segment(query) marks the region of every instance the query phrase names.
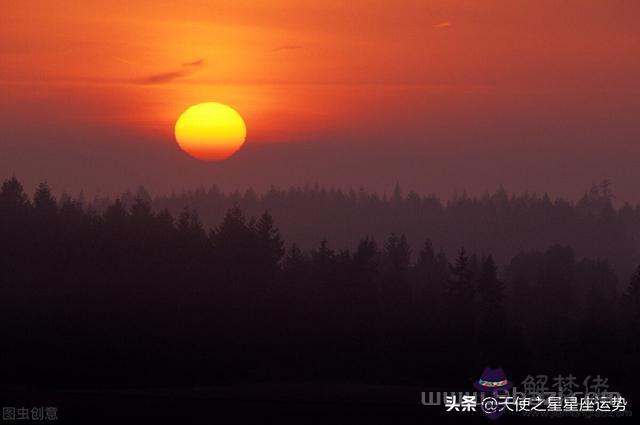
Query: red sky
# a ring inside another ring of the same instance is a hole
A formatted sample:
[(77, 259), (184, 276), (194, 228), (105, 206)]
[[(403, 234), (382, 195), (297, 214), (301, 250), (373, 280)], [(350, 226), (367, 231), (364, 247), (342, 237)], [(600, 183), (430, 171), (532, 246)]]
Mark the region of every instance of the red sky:
[[(454, 189), (477, 193), (503, 185), (509, 190), (529, 189), (576, 197), (595, 180), (611, 179), (620, 199), (638, 202), (640, 135), (640, 25), (640, 3), (634, 0), (516, 1), (463, 0), (273, 1), (150, 0), (104, 1), (0, 1), (0, 179), (14, 173), (29, 186), (46, 179), (58, 190), (115, 192), (142, 184), (157, 192), (216, 183), (227, 189), (313, 183), (387, 191), (397, 182), (407, 188), (449, 196)], [(244, 116), (249, 131), (244, 150), (224, 163), (200, 163), (177, 149), (171, 129), (179, 113), (191, 104), (213, 100), (231, 105)]]

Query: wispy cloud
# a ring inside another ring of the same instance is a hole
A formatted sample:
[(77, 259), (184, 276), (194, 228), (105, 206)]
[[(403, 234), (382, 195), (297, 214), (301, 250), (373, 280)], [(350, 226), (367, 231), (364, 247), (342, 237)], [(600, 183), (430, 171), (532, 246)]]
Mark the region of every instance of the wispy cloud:
[(181, 64), (181, 69), (153, 74), (135, 80), (136, 83), (141, 84), (159, 84), (168, 83), (181, 78), (186, 77), (205, 65), (204, 58), (189, 62), (185, 62)]
[(204, 66), (205, 62), (204, 59), (199, 59), (194, 61), (182, 63), (182, 66), (185, 67), (200, 67)]
[(452, 23), (448, 21), (444, 21), (439, 23), (435, 25), (434, 26), (434, 27), (439, 29), (451, 27)]
[(166, 72), (155, 74), (150, 75), (137, 80), (138, 83), (145, 84), (154, 84), (167, 83), (190, 74), (190, 72), (186, 71), (169, 71), (171, 72)]
[(277, 52), (291, 50), (295, 50), (302, 49), (303, 46), (299, 45), (283, 45), (274, 48), (270, 51), (275, 52)]

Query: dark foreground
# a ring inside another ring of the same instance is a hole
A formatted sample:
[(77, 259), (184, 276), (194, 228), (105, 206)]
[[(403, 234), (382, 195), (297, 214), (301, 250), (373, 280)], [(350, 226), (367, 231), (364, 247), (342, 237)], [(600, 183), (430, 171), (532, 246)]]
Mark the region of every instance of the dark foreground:
[[(2, 422), (37, 423), (84, 423), (88, 424), (117, 423), (165, 423), (188, 424), (215, 423), (375, 423), (493, 423), (478, 413), (446, 412), (445, 406), (427, 406), (422, 404), (422, 391), (428, 392), (432, 389), (415, 386), (367, 385), (319, 382), (286, 384), (273, 383), (217, 386), (196, 388), (171, 388), (88, 390), (80, 389), (52, 390), (6, 389), (0, 390), (3, 406), (53, 406), (57, 408), (57, 420), (7, 421)], [(628, 423), (633, 417), (594, 417), (552, 418), (505, 415), (499, 419), (499, 423), (584, 423)]]

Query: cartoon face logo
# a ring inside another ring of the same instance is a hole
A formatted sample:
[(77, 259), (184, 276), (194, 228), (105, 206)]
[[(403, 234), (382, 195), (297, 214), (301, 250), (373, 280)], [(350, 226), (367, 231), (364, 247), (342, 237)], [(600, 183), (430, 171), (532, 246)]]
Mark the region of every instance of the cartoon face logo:
[(512, 387), (512, 383), (508, 380), (502, 368), (492, 369), (488, 367), (484, 369), (480, 378), (473, 385), (475, 389), (481, 392), (480, 403), (480, 408), (484, 415), (490, 419), (494, 420), (502, 416), (504, 412), (504, 406), (500, 406), (498, 402), (499, 397), (504, 394)]

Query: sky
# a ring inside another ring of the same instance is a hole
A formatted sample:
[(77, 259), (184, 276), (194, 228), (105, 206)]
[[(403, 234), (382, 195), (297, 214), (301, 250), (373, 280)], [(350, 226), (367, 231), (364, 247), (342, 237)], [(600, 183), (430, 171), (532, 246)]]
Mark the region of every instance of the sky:
[[(454, 191), (478, 194), (501, 187), (518, 192), (527, 189), (576, 199), (594, 182), (610, 179), (619, 200), (640, 203), (638, 156), (640, 152), (640, 2), (633, 0), (402, 0), (386, 1), (288, 0), (250, 1), (180, 0), (83, 0), (0, 0), (0, 178), (16, 175), (29, 188), (45, 180), (58, 191), (112, 194), (141, 185), (160, 193), (216, 184), (226, 190), (312, 184), (390, 192), (397, 182), (404, 188), (449, 197)], [(190, 105), (211, 101), (229, 104), (242, 115), (248, 128), (245, 146), (229, 160), (214, 163), (194, 160), (178, 148), (172, 132), (177, 117)]]

